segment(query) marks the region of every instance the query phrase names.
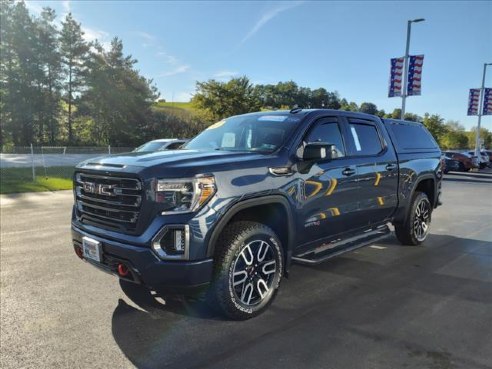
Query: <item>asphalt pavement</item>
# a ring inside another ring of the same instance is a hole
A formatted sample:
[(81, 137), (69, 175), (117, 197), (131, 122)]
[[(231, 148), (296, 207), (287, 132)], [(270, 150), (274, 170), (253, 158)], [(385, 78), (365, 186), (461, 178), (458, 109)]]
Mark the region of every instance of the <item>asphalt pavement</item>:
[(79, 260), (71, 249), (70, 214), (73, 197), (70, 191), (1, 196), (0, 325), (1, 368), (333, 368), (492, 368), (492, 169), (478, 173), (448, 174), (443, 185), (443, 206), (434, 211), (431, 234), (423, 247), (403, 247), (392, 236), (372, 246), (338, 257), (318, 266), (293, 265), (289, 278), (282, 281), (280, 292), (269, 310), (257, 318), (242, 322), (226, 321), (202, 305), (159, 300), (144, 294), (124, 294), (117, 279)]

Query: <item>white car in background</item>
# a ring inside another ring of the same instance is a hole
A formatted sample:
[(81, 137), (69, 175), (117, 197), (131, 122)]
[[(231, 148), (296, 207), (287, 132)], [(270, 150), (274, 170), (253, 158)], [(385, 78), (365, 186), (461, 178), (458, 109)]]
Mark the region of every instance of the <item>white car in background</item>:
[[(481, 150), (479, 158), (478, 159), (479, 168), (482, 169), (491, 165), (489, 156), (486, 152), (482, 151)], [(475, 151), (468, 151), (468, 154), (473, 155), (471, 156), (476, 157), (475, 155)]]
[(181, 148), (184, 144), (188, 142), (188, 140), (180, 139), (156, 139), (158, 140), (153, 140), (146, 143), (133, 150), (135, 152), (151, 152), (167, 150), (176, 150)]

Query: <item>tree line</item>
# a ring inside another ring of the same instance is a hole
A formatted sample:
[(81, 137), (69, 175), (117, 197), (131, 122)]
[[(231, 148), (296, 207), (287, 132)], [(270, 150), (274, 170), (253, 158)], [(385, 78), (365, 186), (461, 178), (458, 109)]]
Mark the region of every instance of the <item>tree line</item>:
[(151, 107), (158, 94), (151, 81), (141, 76), (135, 66), (137, 61), (129, 55), (124, 54), (122, 40), (113, 38), (107, 50), (98, 41), (87, 42), (80, 24), (69, 14), (57, 25), (55, 10), (45, 7), (38, 16), (32, 16), (23, 2), (1, 1), (1, 58), (0, 69), (1, 125), (0, 140), (2, 145), (27, 145), (31, 143), (43, 145), (66, 144), (70, 145), (91, 144), (135, 145), (152, 135), (156, 118), (152, 114)]
[[(400, 118), (400, 109), (387, 113), (369, 101), (359, 104), (348, 101), (337, 93), (321, 87), (315, 89), (299, 86), (292, 80), (275, 84), (252, 84), (246, 76), (233, 78), (226, 82), (211, 80), (196, 83), (196, 91), (192, 99), (193, 113), (181, 114), (175, 109), (164, 109), (156, 102), (159, 94), (152, 81), (142, 76), (136, 66), (137, 60), (124, 52), (122, 39), (115, 37), (107, 48), (97, 41), (89, 42), (85, 40), (82, 26), (69, 12), (60, 23), (54, 10), (46, 6), (38, 16), (30, 14), (24, 3), (0, 0), (0, 54), (0, 117), (1, 121), (0, 146), (51, 145), (95, 145), (136, 146), (150, 139), (169, 137), (192, 137), (213, 122), (228, 116), (261, 110), (291, 108), (296, 105), (306, 108), (324, 108), (363, 112), (383, 117)], [(445, 122), (439, 115), (426, 114), (422, 117), (408, 112), (405, 119), (423, 122), (443, 148), (465, 148), (474, 146), (473, 132), (467, 131), (456, 121)], [(482, 135), (488, 147), (492, 142), (491, 132), (484, 129)]]
[[(197, 110), (201, 112), (202, 119), (210, 122), (219, 120), (228, 116), (257, 111), (263, 109), (289, 109), (296, 105), (305, 108), (323, 108), (366, 113), (385, 118), (400, 119), (401, 109), (397, 108), (387, 113), (383, 110), (379, 110), (375, 104), (370, 102), (364, 102), (360, 104), (341, 98), (337, 92), (331, 92), (322, 87), (315, 89), (299, 86), (294, 81), (282, 82), (275, 84), (252, 84), (245, 75), (225, 82), (214, 80), (210, 80), (203, 82), (197, 82), (197, 89), (192, 101)], [(404, 119), (423, 123), (443, 149), (460, 149), (473, 148), (475, 144), (475, 129), (468, 131), (457, 121), (446, 121), (440, 115), (427, 113), (422, 116), (411, 113), (405, 113)], [(480, 133), (486, 147), (490, 147), (492, 143), (492, 133), (483, 127)]]

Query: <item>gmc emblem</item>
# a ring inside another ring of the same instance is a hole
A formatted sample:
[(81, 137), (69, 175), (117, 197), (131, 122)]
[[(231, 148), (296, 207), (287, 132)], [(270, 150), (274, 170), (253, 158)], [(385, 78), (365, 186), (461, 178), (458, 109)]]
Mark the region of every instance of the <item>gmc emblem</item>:
[(115, 194), (113, 191), (113, 187), (115, 186), (110, 185), (100, 184), (96, 184), (92, 182), (84, 182), (83, 184), (83, 188), (84, 192), (98, 195), (115, 196)]

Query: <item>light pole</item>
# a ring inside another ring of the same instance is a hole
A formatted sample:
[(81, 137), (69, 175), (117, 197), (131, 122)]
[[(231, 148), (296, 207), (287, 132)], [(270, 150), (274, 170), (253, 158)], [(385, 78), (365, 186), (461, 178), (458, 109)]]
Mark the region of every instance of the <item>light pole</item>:
[(420, 22), (425, 21), (424, 17), (412, 20), (408, 20), (407, 27), (407, 32), (406, 49), (404, 59), (403, 83), (402, 100), (401, 117), (402, 121), (404, 118), (406, 102), (407, 93), (408, 75), (409, 52), (410, 43), (411, 29), (411, 24)]
[(480, 135), (481, 119), (483, 111), (483, 106), (485, 90), (485, 82), (486, 72), (487, 66), (492, 65), (492, 63), (484, 63), (483, 75), (481, 88), (480, 91), (479, 103), (478, 118), (478, 122), (476, 134), (475, 150), (475, 154), (480, 160), (480, 152), (481, 146), (480, 139)]

